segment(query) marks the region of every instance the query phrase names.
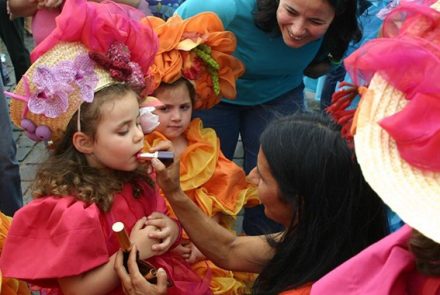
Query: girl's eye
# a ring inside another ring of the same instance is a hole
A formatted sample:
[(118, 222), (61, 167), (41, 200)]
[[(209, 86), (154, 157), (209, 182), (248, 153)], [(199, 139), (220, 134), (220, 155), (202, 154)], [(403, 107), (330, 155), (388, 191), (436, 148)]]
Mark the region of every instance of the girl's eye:
[(123, 129), (125, 130), (121, 130), (117, 132), (118, 135), (123, 136), (127, 134), (128, 134), (128, 129)]
[(169, 111), (169, 108), (166, 106), (161, 106), (163, 107), (159, 107), (158, 106), (157, 111), (163, 112), (165, 112)]
[(190, 109), (190, 105), (184, 105), (180, 107), (182, 108), (180, 109), (185, 110), (189, 110)]

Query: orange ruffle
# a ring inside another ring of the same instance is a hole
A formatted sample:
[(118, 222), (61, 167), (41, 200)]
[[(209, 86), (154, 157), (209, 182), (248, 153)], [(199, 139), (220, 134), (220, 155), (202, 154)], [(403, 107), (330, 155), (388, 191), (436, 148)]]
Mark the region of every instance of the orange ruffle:
[[(214, 130), (210, 128), (203, 128), (201, 119), (194, 119), (184, 134), (188, 142), (188, 146), (182, 154), (180, 158), (180, 176), (181, 186), (185, 193), (203, 210), (205, 214), (211, 217), (219, 213), (228, 216), (233, 216), (237, 215), (243, 206), (256, 206), (259, 202), (255, 187), (249, 184), (246, 180), (244, 171), (236, 164), (225, 157), (221, 152), (219, 141)], [(147, 149), (161, 141), (167, 139), (160, 133), (156, 131), (145, 136), (144, 145)]]
[(203, 65), (201, 66), (200, 71), (194, 80), (197, 96), (196, 108), (209, 108), (219, 102), (220, 98), (226, 98), (233, 99), (236, 95), (236, 79), (244, 73), (244, 65), (237, 59), (232, 54), (236, 47), (236, 40), (233, 32), (225, 31), (221, 21), (213, 12), (205, 12), (184, 20), (179, 15), (174, 15), (166, 21), (156, 17), (150, 16), (146, 17), (141, 20), (142, 25), (151, 26), (159, 38), (159, 50), (154, 60), (154, 64), (150, 69), (150, 75), (153, 90), (159, 86), (161, 82), (172, 83), (183, 76), (183, 71), (187, 70), (192, 67), (197, 67), (195, 55), (191, 50), (202, 44), (209, 46), (211, 49), (211, 56), (220, 66), (218, 73), (220, 90), (220, 94), (216, 95), (213, 88), (212, 78)]

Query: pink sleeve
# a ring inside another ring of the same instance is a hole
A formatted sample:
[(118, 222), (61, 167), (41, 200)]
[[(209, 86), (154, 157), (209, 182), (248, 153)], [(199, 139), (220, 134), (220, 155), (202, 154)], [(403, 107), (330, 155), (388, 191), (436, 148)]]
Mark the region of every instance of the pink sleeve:
[(35, 282), (44, 281), (46, 286), (51, 286), (57, 283), (49, 279), (53, 279), (81, 274), (107, 262), (109, 258), (104, 236), (100, 223), (100, 212), (96, 205), (87, 206), (83, 203), (71, 197), (55, 198), (51, 196), (33, 201), (18, 211), (15, 215), (0, 258), (0, 268), (4, 276), (17, 278)]

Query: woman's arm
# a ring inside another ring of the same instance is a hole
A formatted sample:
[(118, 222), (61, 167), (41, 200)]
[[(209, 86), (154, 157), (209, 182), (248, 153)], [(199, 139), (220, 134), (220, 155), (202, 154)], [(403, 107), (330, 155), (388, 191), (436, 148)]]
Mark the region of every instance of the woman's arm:
[(274, 251), (267, 242), (264, 236), (237, 236), (221, 226), (202, 212), (185, 194), (180, 188), (179, 175), (179, 164), (178, 160), (167, 168), (158, 159), (153, 159), (152, 164), (157, 173), (157, 182), (162, 189), (182, 225), (192, 241), (202, 253), (220, 267), (237, 271), (256, 272), (260, 272), (266, 264), (274, 255)]

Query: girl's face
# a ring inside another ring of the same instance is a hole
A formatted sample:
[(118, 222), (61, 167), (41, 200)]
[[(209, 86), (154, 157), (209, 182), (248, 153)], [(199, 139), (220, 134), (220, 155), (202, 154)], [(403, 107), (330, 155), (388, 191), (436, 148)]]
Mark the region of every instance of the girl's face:
[(92, 153), (86, 156), (90, 165), (97, 168), (106, 167), (117, 170), (124, 171), (134, 171), (139, 165), (135, 155), (143, 149), (143, 133), (139, 124), (139, 105), (135, 92), (129, 91), (124, 96), (104, 102), (100, 108), (100, 113), (102, 117), (97, 127), (95, 140), (92, 144)]
[(160, 88), (155, 92), (155, 96), (164, 104), (156, 108), (156, 113), (159, 117), (160, 124), (156, 130), (160, 132), (172, 141), (177, 138), (183, 135), (184, 132), (190, 124), (192, 112), (192, 105), (190, 95), (186, 85), (183, 82), (174, 87), (166, 87)]
[(277, 19), (283, 39), (286, 45), (290, 47), (297, 48), (301, 47), (312, 41), (316, 40), (322, 37), (326, 32), (334, 18), (335, 14), (334, 10), (327, 0), (280, 0), (277, 12)]
[(282, 201), (278, 183), (272, 175), (268, 162), (261, 148), (260, 148), (257, 161), (257, 166), (250, 173), (248, 178), (253, 184), (257, 185), (258, 195), (260, 200), (265, 208), (264, 212), (267, 217), (287, 227), (288, 227), (293, 217), (293, 209), (289, 205)]

